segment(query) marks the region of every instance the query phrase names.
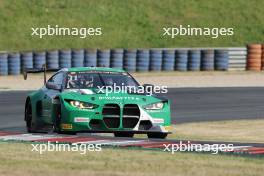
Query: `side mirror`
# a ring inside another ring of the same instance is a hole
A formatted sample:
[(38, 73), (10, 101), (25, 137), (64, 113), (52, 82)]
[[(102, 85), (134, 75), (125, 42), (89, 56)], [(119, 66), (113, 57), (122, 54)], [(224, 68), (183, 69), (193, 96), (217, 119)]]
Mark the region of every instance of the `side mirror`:
[(143, 84), (144, 89), (145, 93), (149, 94), (153, 94), (154, 86), (155, 85), (149, 84)]
[(52, 82), (47, 82), (46, 84), (46, 88), (50, 89), (57, 90), (61, 91), (61, 86), (56, 84)]

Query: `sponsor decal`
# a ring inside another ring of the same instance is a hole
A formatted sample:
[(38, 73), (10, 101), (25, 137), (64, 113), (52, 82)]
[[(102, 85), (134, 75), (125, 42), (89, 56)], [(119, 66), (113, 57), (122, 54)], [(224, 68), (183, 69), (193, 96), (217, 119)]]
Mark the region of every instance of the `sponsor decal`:
[(75, 117), (74, 120), (74, 122), (89, 122), (90, 119), (89, 118), (81, 117)]
[(129, 100), (133, 101), (134, 100), (139, 101), (140, 99), (141, 98), (135, 97), (125, 97), (111, 96), (106, 97), (104, 96), (99, 96), (98, 99), (101, 100)]
[(64, 129), (69, 130), (67, 129), (72, 129), (72, 127), (73, 129), (72, 124), (61, 124), (61, 128)]
[(153, 123), (157, 124), (161, 124), (164, 123), (164, 119), (158, 118), (153, 118)]
[(164, 129), (167, 131), (171, 131), (172, 130), (171, 126), (164, 126)]

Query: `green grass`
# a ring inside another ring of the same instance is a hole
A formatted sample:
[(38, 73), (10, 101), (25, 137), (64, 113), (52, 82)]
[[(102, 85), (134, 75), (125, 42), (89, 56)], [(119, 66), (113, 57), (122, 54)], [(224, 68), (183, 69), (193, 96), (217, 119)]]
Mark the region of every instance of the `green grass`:
[[(127, 0), (80, 0), (76, 1), (72, 0), (62, 0), (58, 1), (52, 0), (2, 0), (0, 3), (0, 18), (1, 22), (0, 31), (0, 50), (21, 50), (67, 48), (116, 48), (120, 47), (124, 48), (157, 47), (193, 47), (234, 46), (238, 46), (253, 42), (263, 42), (264, 36), (264, 28), (263, 11), (264, 1), (260, 0), (253, 0), (249, 1), (241, 0), (218, 0), (214, 1), (202, 0), (192, 0), (188, 1), (180, 0), (166, 0), (162, 1), (158, 0), (135, 0), (131, 1)], [(201, 37), (178, 37), (173, 39), (167, 38), (162, 38), (162, 27), (167, 26), (176, 26), (181, 25), (190, 25), (194, 27), (233, 27), (235, 32), (234, 36), (225, 36), (214, 39), (205, 36)], [(46, 27), (48, 24), (53, 25), (58, 25), (64, 27), (103, 27), (103, 35), (98, 37), (90, 37), (85, 39), (81, 39), (77, 37), (48, 36), (43, 39), (31, 35), (31, 27)]]
[[(30, 176), (38, 175), (42, 176), (51, 175), (84, 176), (88, 174), (93, 175), (111, 176), (116, 175), (138, 175), (143, 176), (147, 175), (190, 176), (196, 175), (211, 176), (238, 176), (247, 175), (262, 176), (264, 171), (263, 162), (264, 164), (264, 156), (259, 156), (220, 154), (214, 155), (207, 153), (181, 153), (177, 152), (173, 154), (166, 152), (154, 150), (127, 149), (115, 148), (104, 148), (99, 152), (88, 152), (82, 156), (79, 152), (45, 152), (41, 155), (37, 152), (32, 152), (32, 146), (27, 143), (6, 142), (0, 141), (0, 176), (14, 176), (12, 175)], [(206, 122), (197, 123), (179, 124), (173, 127), (173, 134), (169, 137), (175, 139), (208, 140), (215, 140), (257, 142), (263, 142), (263, 120), (238, 120), (236, 121)]]
[(138, 150), (116, 149), (107, 149), (103, 148), (101, 152), (90, 152), (85, 155), (82, 155), (77, 152), (47, 152), (41, 155), (36, 152), (31, 152), (32, 148), (30, 144), (14, 143), (6, 143), (0, 142), (0, 176), (11, 176), (15, 175), (26, 176), (32, 176), (36, 175), (43, 176), (56, 176), (60, 175), (75, 176), (98, 175), (102, 176), (125, 175), (133, 176), (138, 175), (143, 176), (147, 175), (186, 176), (200, 175), (207, 176), (215, 175), (213, 176), (233, 176), (250, 175), (259, 176), (263, 175), (264, 170), (263, 165), (264, 162), (263, 157), (245, 157), (229, 155), (196, 154), (194, 153), (180, 153), (172, 154), (160, 151), (146, 151)]

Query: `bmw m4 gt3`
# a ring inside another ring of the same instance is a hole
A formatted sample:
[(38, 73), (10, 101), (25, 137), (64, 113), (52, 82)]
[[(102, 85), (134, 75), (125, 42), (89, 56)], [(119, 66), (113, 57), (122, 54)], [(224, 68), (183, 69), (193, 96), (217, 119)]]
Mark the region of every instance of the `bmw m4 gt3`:
[[(119, 69), (92, 67), (83, 67), (81, 68), (74, 68), (62, 69), (56, 72), (40, 89), (29, 94), (26, 99), (25, 106), (25, 119), (28, 132), (47, 132), (54, 131), (60, 133), (66, 133), (75, 134), (79, 132), (96, 132), (113, 133), (118, 137), (133, 137), (135, 133), (147, 134), (149, 138), (166, 138), (171, 121), (170, 116), (170, 103), (168, 99), (150, 93), (146, 91), (148, 86), (144, 85), (145, 91), (139, 91), (140, 85), (130, 74), (123, 70)], [(25, 80), (27, 73), (43, 72), (46, 80), (46, 69), (30, 69), (24, 72)], [(122, 90), (129, 87), (135, 89)], [(119, 91), (114, 89), (118, 87)]]

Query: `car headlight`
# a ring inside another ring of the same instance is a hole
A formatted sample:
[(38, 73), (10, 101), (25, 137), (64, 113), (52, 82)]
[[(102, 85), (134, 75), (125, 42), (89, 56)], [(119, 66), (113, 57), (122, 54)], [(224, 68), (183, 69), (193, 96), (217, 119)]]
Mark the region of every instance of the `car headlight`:
[(151, 104), (145, 106), (144, 108), (148, 110), (159, 110), (163, 108), (164, 107), (164, 103), (163, 102), (160, 102)]
[(90, 103), (78, 101), (69, 101), (70, 105), (72, 105), (74, 107), (81, 109), (93, 109), (97, 107), (97, 105)]

